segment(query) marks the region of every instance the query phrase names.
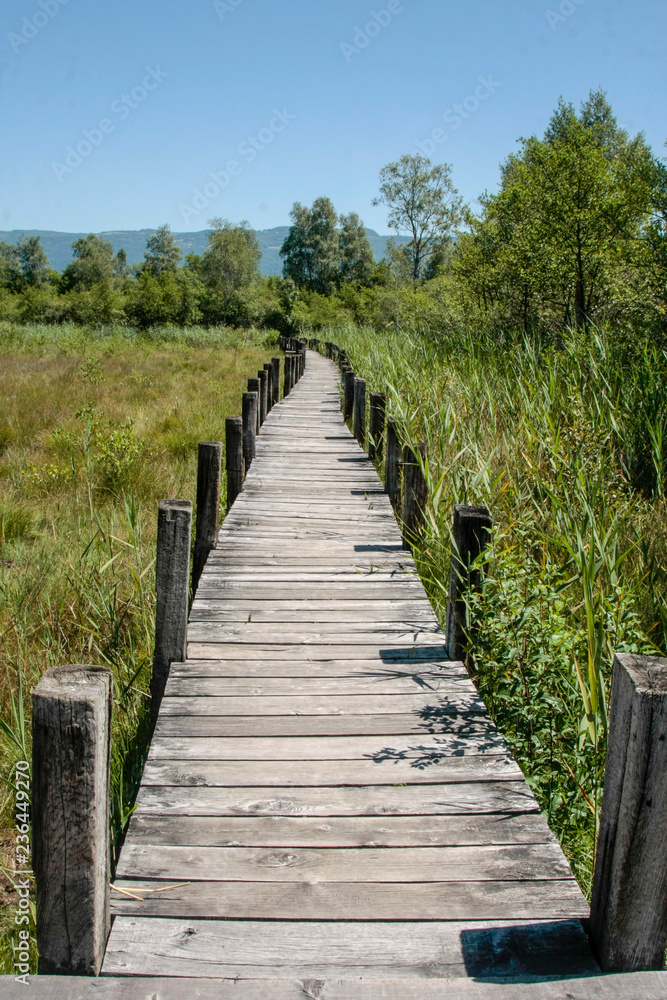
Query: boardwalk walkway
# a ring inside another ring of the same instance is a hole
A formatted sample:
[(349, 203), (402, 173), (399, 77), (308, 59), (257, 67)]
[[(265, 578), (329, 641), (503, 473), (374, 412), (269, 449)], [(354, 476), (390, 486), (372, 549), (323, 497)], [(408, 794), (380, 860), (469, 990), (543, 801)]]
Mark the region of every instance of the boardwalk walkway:
[[(116, 883), (145, 900), (114, 893), (115, 918), (104, 963), (104, 975), (184, 976), (291, 981), (284, 993), (249, 984), (229, 994), (238, 997), (427, 997), (440, 977), (507, 976), (521, 973), (584, 975), (596, 970), (580, 922), (589, 909), (519, 770), (488, 717), (461, 663), (446, 660), (442, 635), (375, 471), (341, 420), (335, 366), (309, 351), (306, 373), (286, 400), (272, 409), (258, 439), (258, 454), (202, 576), (190, 617), (188, 661), (173, 665), (136, 808), (122, 852)], [(398, 985), (366, 993), (365, 980), (388, 979)], [(326, 984), (356, 979), (350, 992)]]

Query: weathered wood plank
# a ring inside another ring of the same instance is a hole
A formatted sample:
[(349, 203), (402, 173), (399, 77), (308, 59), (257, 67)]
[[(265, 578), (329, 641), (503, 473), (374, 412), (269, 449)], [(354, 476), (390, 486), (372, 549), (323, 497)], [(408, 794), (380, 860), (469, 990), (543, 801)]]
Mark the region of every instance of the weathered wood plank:
[(416, 768), (424, 768), (442, 756), (468, 756), (483, 753), (506, 753), (505, 744), (489, 720), (471, 726), (471, 731), (421, 739), (403, 736), (387, 742), (381, 738), (364, 736), (350, 737), (309, 737), (275, 738), (260, 736), (252, 738), (199, 737), (193, 734), (180, 738), (155, 736), (151, 744), (149, 760), (202, 760), (313, 761), (319, 760), (336, 761), (370, 759), (385, 757), (390, 760), (401, 758)]
[(313, 923), (305, 928), (299, 922), (273, 923), (252, 921), (158, 920), (117, 917), (110, 937), (104, 968), (104, 974), (183, 975), (235, 976), (260, 977), (279, 967), (283, 976), (325, 979), (332, 976), (417, 979), (421, 985), (436, 977), (479, 975), (484, 966), (479, 959), (484, 955), (487, 969), (495, 975), (517, 975), (523, 972), (561, 975), (564, 965), (575, 975), (596, 972), (579, 921), (551, 921), (545, 924), (499, 926), (480, 922), (362, 923)]
[(134, 812), (125, 843), (179, 846), (236, 846), (290, 848), (295, 847), (365, 847), (456, 846), (487, 844), (535, 844), (554, 843), (555, 839), (540, 813), (503, 813), (448, 817), (445, 823), (440, 816), (342, 817), (322, 818), (278, 816), (240, 817), (148, 815), (141, 812)]
[(255, 716), (272, 715), (323, 715), (366, 714), (372, 710), (374, 714), (383, 714), (436, 711), (446, 715), (475, 712), (485, 714), (484, 705), (477, 696), (456, 693), (446, 697), (418, 694), (377, 695), (372, 697), (364, 695), (279, 696), (256, 696), (250, 703), (248, 698), (224, 697), (169, 697), (163, 699), (161, 710), (162, 715), (197, 716), (230, 716), (251, 714)]
[(263, 737), (308, 736), (336, 737), (343, 736), (378, 736), (389, 741), (397, 735), (414, 734), (424, 738), (427, 734), (449, 734), (460, 739), (487, 721), (487, 717), (479, 713), (443, 715), (436, 712), (422, 714), (415, 712), (411, 714), (401, 714), (329, 716), (207, 716), (160, 716), (155, 732), (161, 736), (193, 736), (256, 737), (258, 733)]
[(362, 787), (282, 788), (269, 786), (246, 788), (187, 786), (141, 786), (138, 797), (138, 809), (143, 813), (200, 816), (244, 815), (261, 816), (274, 815), (324, 817), (330, 816), (455, 815), (504, 812), (539, 812), (536, 801), (524, 780), (463, 782), (435, 785), (367, 785)]
[[(39, 976), (30, 980), (31, 994), (37, 1000), (144, 1000), (237, 1000), (372, 1000), (443, 1000), (443, 979), (405, 978), (387, 980), (373, 978), (341, 979), (305, 979), (286, 977), (282, 979), (198, 978), (110, 977), (87, 979), (82, 977), (64, 982), (62, 977)], [(590, 975), (585, 978), (548, 980), (544, 976), (524, 977), (518, 983), (515, 978), (495, 978), (484, 981), (467, 978), (446, 979), (446, 1000), (664, 1000), (667, 995), (667, 972), (606, 976)], [(13, 977), (0, 977), (0, 997), (16, 996)]]
[(146, 879), (205, 881), (279, 882), (390, 883), (425, 883), (498, 881), (523, 883), (529, 881), (572, 880), (571, 872), (558, 843), (546, 844), (387, 848), (293, 848), (287, 851), (281, 847), (269, 849), (232, 847), (154, 846), (130, 842), (125, 844), (116, 875), (119, 879), (139, 878)]

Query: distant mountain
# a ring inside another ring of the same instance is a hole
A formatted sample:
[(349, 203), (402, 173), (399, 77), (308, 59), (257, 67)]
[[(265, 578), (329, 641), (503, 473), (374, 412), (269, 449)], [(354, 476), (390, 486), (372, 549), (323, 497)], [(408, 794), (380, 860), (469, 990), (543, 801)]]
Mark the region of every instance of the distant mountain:
[[(72, 259), (72, 242), (89, 234), (34, 230), (13, 230), (0, 233), (0, 240), (14, 244), (22, 235), (39, 236), (52, 268), (61, 272)], [(260, 267), (263, 275), (278, 275), (282, 273), (282, 259), (278, 251), (289, 230), (287, 225), (256, 232), (262, 253)], [(127, 254), (128, 263), (143, 262), (147, 237), (154, 233), (154, 228), (135, 231), (107, 231), (96, 234), (110, 241), (116, 253), (122, 246)], [(199, 254), (203, 253), (208, 240), (208, 229), (199, 232), (174, 233), (175, 240), (185, 254), (193, 252)], [(390, 237), (380, 235), (372, 229), (366, 229), (376, 260), (380, 260), (385, 255), (387, 241)], [(408, 237), (398, 237), (399, 241), (405, 241)]]

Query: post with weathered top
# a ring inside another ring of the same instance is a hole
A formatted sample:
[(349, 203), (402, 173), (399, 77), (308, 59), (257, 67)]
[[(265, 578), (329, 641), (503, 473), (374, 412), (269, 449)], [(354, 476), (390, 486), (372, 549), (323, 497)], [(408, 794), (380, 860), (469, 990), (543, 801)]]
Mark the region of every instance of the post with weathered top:
[(481, 568), (473, 565), (489, 541), (493, 523), (489, 509), (483, 506), (455, 505), (453, 522), (449, 586), (446, 621), (446, 636), (448, 657), (453, 660), (463, 659), (468, 642), (467, 633), (467, 607), (466, 594), (479, 589), (481, 582)]
[(354, 436), (363, 449), (365, 445), (366, 430), (365, 423), (366, 399), (366, 380), (359, 378), (354, 378), (354, 409), (353, 432)]
[(227, 512), (228, 512), (242, 489), (244, 474), (243, 449), (243, 423), (241, 417), (226, 417), (226, 461), (227, 483)]
[(217, 546), (219, 523), (220, 483), (222, 448), (221, 442), (200, 442), (198, 448), (197, 505), (192, 577), (192, 595), (196, 593), (198, 582), (210, 551)]
[(273, 365), (269, 362), (264, 364), (263, 367), (267, 377), (267, 404), (266, 402), (267, 415), (273, 405)]
[(186, 655), (192, 511), (192, 502), (184, 500), (163, 500), (159, 502), (158, 515), (156, 566), (156, 608), (155, 645), (151, 680), (152, 718), (156, 719), (165, 688), (171, 662), (184, 662)]
[[(33, 793), (32, 818), (33, 869), (36, 883), (36, 927), (40, 974), (96, 976), (100, 973), (110, 926), (110, 870), (109, 779), (113, 686), (113, 672), (106, 667), (77, 665), (51, 668), (43, 674), (33, 693), (32, 730), (33, 745), (32, 770)], [(16, 874), (18, 886), (24, 881)]]
[(243, 437), (243, 448), (244, 470), (246, 475), (255, 457), (256, 448), (258, 394), (254, 392), (247, 392), (242, 394), (242, 415)]
[(383, 451), (383, 443), (385, 416), (385, 397), (384, 393), (370, 392), (370, 410), (369, 433), (368, 454), (370, 459), (381, 459)]
[(290, 355), (286, 354), (284, 358), (283, 392), (283, 398), (287, 397), (290, 391), (290, 380), (289, 376), (290, 370)]
[(606, 972), (623, 972), (663, 969), (667, 939), (667, 658), (617, 653), (614, 660), (604, 785), (592, 894), (590, 936), (602, 970)]
[(271, 362), (273, 369), (273, 374), (272, 391), (273, 397), (272, 402), (275, 406), (280, 400), (280, 357), (276, 356), (271, 358)]
[(427, 450), (424, 441), (418, 444), (419, 456), (410, 446), (406, 445), (403, 450), (403, 507), (402, 522), (403, 548), (408, 549), (417, 542), (424, 522), (427, 497), (427, 485), (423, 467), (426, 461)]
[(396, 430), (394, 417), (388, 417), (387, 422), (387, 437), (385, 467), (385, 490), (395, 510), (399, 510), (401, 489), (400, 478), (401, 450)]
[(255, 393), (257, 397), (256, 428), (256, 433), (259, 433), (261, 424), (260, 421), (260, 380), (257, 378), (249, 378), (247, 384), (248, 393)]
[(259, 386), (260, 426), (264, 423), (267, 413), (267, 399), (268, 379), (267, 372), (263, 369), (258, 371), (257, 375), (259, 382)]

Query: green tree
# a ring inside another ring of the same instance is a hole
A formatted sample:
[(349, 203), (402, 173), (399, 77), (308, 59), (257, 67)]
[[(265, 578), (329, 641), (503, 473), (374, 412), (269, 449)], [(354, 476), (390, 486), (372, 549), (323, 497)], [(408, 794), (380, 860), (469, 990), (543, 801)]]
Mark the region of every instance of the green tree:
[(225, 219), (215, 218), (208, 221), (211, 228), (206, 249), (202, 258), (201, 271), (204, 282), (210, 287), (228, 294), (248, 286), (257, 280), (259, 273), (259, 263), (261, 259), (261, 252), (255, 232), (245, 219), (236, 225)]
[(457, 227), (463, 219), (463, 201), (452, 183), (450, 166), (446, 164), (433, 165), (429, 159), (419, 154), (406, 154), (397, 161), (386, 165), (380, 172), (380, 195), (373, 201), (374, 205), (384, 204), (389, 210), (388, 223), (397, 234), (406, 233), (411, 237), (402, 253), (408, 255), (411, 276), (414, 283), (425, 277), (431, 257), (445, 244), (450, 242)]
[(47, 283), (50, 270), (50, 265), (39, 236), (22, 236), (18, 241), (16, 246), (18, 259), (20, 266), (23, 285), (30, 287), (40, 287)]
[(348, 215), (341, 215), (339, 240), (340, 258), (339, 281), (343, 283), (351, 283), (369, 284), (373, 275), (375, 264), (372, 248), (367, 236), (365, 226), (357, 214), (353, 212)]
[(292, 224), (279, 252), (284, 257), (283, 276), (292, 279), (297, 287), (327, 295), (334, 293), (340, 279), (341, 249), (335, 209), (329, 197), (318, 197), (310, 208), (298, 202), (294, 204), (290, 214)]
[(90, 290), (94, 285), (105, 282), (110, 282), (113, 276), (114, 269), (112, 244), (108, 241), (92, 233), (85, 237), (80, 238), (72, 243), (74, 260), (63, 270), (60, 281), (60, 287), (63, 292), (71, 290), (82, 291)]
[(115, 277), (125, 278), (129, 273), (129, 266), (125, 249), (121, 247), (114, 256), (113, 261), (113, 272)]
[(525, 325), (551, 314), (560, 323), (585, 325), (605, 313), (636, 254), (637, 242), (647, 219), (651, 200), (653, 158), (641, 134), (632, 140), (618, 125), (602, 91), (594, 91), (582, 105), (579, 114), (561, 99), (543, 138), (521, 139), (521, 151), (509, 157), (502, 167), (500, 193), (482, 198), (482, 218), (472, 221), (473, 240), (460, 242), (464, 273), (478, 272), (475, 279), (490, 299), (511, 301), (510, 311), (520, 313)]
[(174, 236), (168, 224), (163, 224), (152, 234), (148, 238), (146, 242), (147, 249), (144, 255), (145, 261), (142, 268), (151, 273), (155, 278), (165, 273), (173, 273), (177, 271), (181, 255), (181, 249), (175, 244)]

